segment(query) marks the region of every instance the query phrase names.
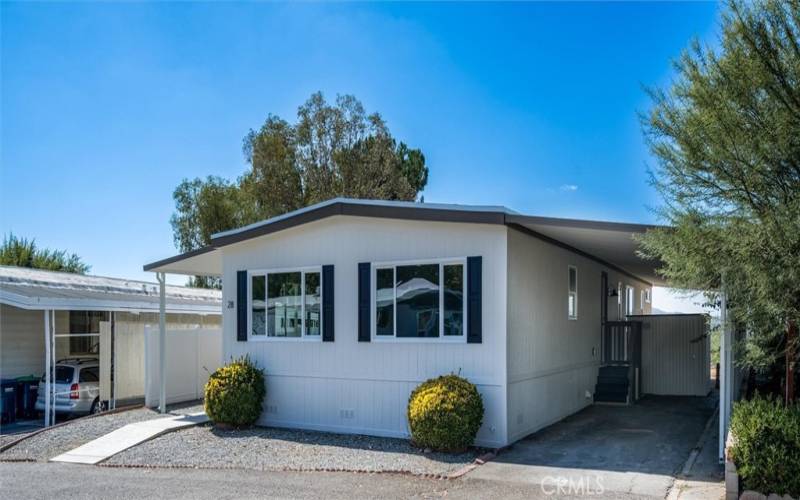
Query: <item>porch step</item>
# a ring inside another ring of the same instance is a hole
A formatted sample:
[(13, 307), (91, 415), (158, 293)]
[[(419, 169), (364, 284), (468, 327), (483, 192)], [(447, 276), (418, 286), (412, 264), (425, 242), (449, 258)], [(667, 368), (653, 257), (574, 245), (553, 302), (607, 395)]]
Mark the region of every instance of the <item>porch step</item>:
[(621, 385), (597, 384), (595, 388), (594, 401), (597, 402), (620, 402), (624, 403), (627, 402), (628, 394), (628, 388), (627, 384)]
[(628, 385), (628, 380), (627, 376), (613, 376), (599, 375), (597, 380), (597, 384), (602, 385)]
[(629, 389), (628, 370), (628, 366), (604, 366), (599, 369), (597, 382), (594, 397), (595, 402), (604, 402), (627, 403)]
[(594, 397), (594, 401), (600, 403), (606, 402), (607, 403), (628, 403), (627, 394), (609, 394), (600, 392), (596, 392)]
[(597, 384), (595, 387), (595, 393), (597, 394), (620, 395), (627, 396), (628, 392), (628, 385), (610, 384)]
[(599, 367), (599, 376), (618, 377), (623, 378), (627, 380), (628, 373), (629, 367), (625, 365), (610, 365), (606, 366)]

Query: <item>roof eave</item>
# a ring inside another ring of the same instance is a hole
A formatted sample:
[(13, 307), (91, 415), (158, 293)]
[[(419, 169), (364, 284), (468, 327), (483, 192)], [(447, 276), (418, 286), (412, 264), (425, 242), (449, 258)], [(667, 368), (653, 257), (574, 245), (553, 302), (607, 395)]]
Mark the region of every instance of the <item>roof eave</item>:
[[(66, 298), (53, 298), (27, 297), (5, 291), (0, 291), (0, 303), (25, 310), (78, 310), (134, 312), (158, 312), (159, 308), (158, 302), (153, 304), (124, 300), (106, 300)], [(217, 304), (175, 304), (168, 301), (166, 305), (166, 312), (178, 314), (221, 314), (222, 306), (221, 302)]]

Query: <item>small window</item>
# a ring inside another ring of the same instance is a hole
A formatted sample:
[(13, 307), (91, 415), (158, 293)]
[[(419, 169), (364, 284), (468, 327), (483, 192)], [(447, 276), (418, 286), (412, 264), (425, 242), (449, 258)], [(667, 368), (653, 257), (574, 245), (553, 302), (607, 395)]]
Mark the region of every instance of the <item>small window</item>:
[(631, 286), (626, 286), (626, 315), (630, 316), (635, 313), (635, 288)]
[(69, 345), (69, 355), (97, 354), (99, 351), (99, 343), (100, 323), (103, 321), (108, 321), (108, 313), (100, 311), (81, 311), (71, 310), (69, 313), (69, 333), (74, 336), (68, 337)]
[(644, 292), (645, 303), (648, 303), (648, 305), (651, 301), (651, 290), (649, 289), (645, 289)]
[(645, 291), (644, 289), (640, 291), (640, 308), (639, 308), (641, 313), (644, 313), (645, 303), (646, 289)]
[(79, 382), (99, 382), (99, 367), (88, 367), (86, 368), (82, 368), (79, 373)]
[[(71, 366), (57, 365), (55, 368), (53, 375), (53, 382), (58, 383), (64, 384), (68, 384), (73, 382), (74, 370)], [(44, 382), (46, 378), (46, 373), (42, 375), (41, 381)]]
[(421, 339), (463, 339), (465, 331), (465, 266), (462, 259), (456, 262), (431, 262), (402, 265), (380, 264), (375, 266), (373, 275), (375, 295), (374, 304), (374, 334), (376, 338)]
[(577, 319), (578, 285), (578, 272), (576, 266), (568, 266), (568, 319)]
[(255, 338), (320, 339), (322, 331), (322, 294), (321, 273), (318, 269), (306, 270), (251, 272), (250, 283), (250, 337)]

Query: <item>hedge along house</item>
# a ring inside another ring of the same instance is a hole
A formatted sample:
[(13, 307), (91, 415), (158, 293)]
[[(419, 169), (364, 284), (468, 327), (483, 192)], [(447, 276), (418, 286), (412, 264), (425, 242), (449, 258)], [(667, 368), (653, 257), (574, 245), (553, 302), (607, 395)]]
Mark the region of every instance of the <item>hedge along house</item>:
[[(132, 280), (5, 266), (0, 266), (0, 378), (5, 379), (33, 375), (42, 378), (46, 394), (53, 394), (46, 403), (45, 426), (55, 421), (55, 411), (65, 408), (71, 395), (57, 392), (55, 382), (51, 381), (53, 365), (62, 359), (89, 358), (98, 360), (98, 378), (100, 398), (106, 408), (144, 399), (146, 375), (145, 331), (148, 325), (158, 325), (160, 300), (163, 295), (165, 325), (171, 329), (201, 334), (211, 329), (218, 329), (221, 322), (221, 295), (219, 291), (196, 289), (177, 286), (165, 286), (161, 295), (158, 284)], [(221, 348), (217, 347), (217, 358), (212, 369), (221, 362)], [(191, 349), (184, 349), (183, 355), (188, 356)], [(218, 333), (216, 343), (221, 344)]]
[[(477, 385), (484, 399), (485, 416), (475, 444), (499, 448), (600, 400), (634, 401), (641, 391), (631, 369), (636, 365), (637, 323), (625, 321), (627, 315), (649, 314), (655, 264), (637, 258), (633, 236), (649, 226), (546, 218), (522, 215), (504, 208), (335, 199), (241, 228), (216, 234), (209, 247), (146, 265), (145, 271), (221, 276), (223, 281), (223, 357), (248, 355), (267, 371), (267, 395), (259, 424), (398, 437), (407, 437), (406, 406), (411, 390), (425, 379), (457, 372)], [(611, 382), (597, 379), (604, 368), (623, 369), (624, 374)]]

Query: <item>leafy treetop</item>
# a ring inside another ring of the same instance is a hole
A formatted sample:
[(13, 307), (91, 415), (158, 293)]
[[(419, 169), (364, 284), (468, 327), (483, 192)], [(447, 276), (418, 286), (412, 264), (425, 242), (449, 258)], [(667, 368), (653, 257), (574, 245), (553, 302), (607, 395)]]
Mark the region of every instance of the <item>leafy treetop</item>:
[[(270, 114), (260, 129), (250, 131), (243, 140), (243, 153), (250, 166), (236, 181), (210, 176), (205, 179), (184, 180), (173, 193), (176, 209), (171, 219), (176, 246), (183, 252), (194, 250), (208, 244), (213, 233), (242, 226), (336, 197), (413, 201), (427, 184), (428, 170), (423, 153), (395, 140), (379, 113), (367, 114), (362, 104), (352, 95), (339, 95), (332, 105), (318, 91), (299, 107), (295, 124)], [(200, 286), (219, 286), (219, 281), (196, 276), (189, 284)]]
[(89, 272), (90, 266), (83, 262), (78, 255), (68, 253), (64, 250), (39, 249), (33, 239), (19, 238), (13, 234), (4, 238), (3, 243), (0, 247), (0, 265), (14, 266), (82, 274)]
[(798, 345), (783, 341), (787, 325), (800, 319), (800, 50), (800, 2), (759, 1), (751, 4), (734, 0), (729, 2), (722, 18), (721, 46), (717, 51), (694, 42), (676, 63), (677, 78), (669, 89), (650, 91), (655, 105), (643, 119), (646, 136), (658, 164), (651, 174), (653, 183), (664, 197), (661, 213), (672, 228), (652, 231), (642, 238), (644, 256), (664, 262), (661, 271), (673, 287), (709, 290), (714, 304), (723, 288), (728, 296), (729, 311), (737, 322), (753, 334), (740, 347), (743, 364), (765, 369)]

